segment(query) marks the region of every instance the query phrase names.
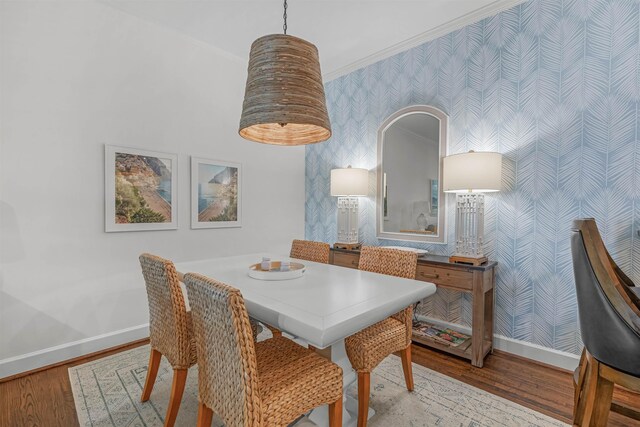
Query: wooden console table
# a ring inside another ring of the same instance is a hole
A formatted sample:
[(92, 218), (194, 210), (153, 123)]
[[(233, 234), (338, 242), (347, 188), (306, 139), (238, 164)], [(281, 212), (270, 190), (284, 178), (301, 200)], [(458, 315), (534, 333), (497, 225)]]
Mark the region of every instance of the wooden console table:
[[(418, 258), (416, 269), (416, 279), (434, 283), (439, 287), (472, 294), (472, 330), (470, 343), (464, 343), (457, 347), (451, 347), (433, 340), (425, 339), (414, 335), (413, 341), (471, 360), (473, 366), (482, 367), (486, 355), (493, 350), (495, 269), (497, 262), (489, 261), (486, 265), (476, 266), (450, 263), (447, 256), (425, 255)], [(351, 268), (358, 268), (360, 252), (337, 249), (331, 249), (330, 264)]]

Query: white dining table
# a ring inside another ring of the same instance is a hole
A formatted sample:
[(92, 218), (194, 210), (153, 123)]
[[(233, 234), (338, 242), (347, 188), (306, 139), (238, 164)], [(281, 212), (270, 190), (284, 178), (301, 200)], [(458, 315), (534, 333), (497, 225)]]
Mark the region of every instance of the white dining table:
[[(277, 254), (258, 253), (252, 254), (176, 263), (176, 268), (182, 275), (192, 271), (225, 283), (240, 290), (244, 298), (249, 315), (317, 348), (320, 353), (342, 367), (345, 397), (343, 426), (351, 426), (357, 423), (357, 396), (348, 395), (347, 390), (357, 377), (348, 360), (344, 345), (345, 338), (435, 293), (437, 287), (431, 283), (368, 272), (326, 264), (297, 260)], [(255, 279), (249, 276), (249, 267), (261, 261), (264, 256), (272, 260), (302, 262), (305, 266), (305, 273), (297, 279), (269, 281)], [(326, 406), (312, 411), (308, 418), (318, 426), (328, 425), (328, 412)], [(369, 417), (373, 415), (373, 410), (369, 409)]]

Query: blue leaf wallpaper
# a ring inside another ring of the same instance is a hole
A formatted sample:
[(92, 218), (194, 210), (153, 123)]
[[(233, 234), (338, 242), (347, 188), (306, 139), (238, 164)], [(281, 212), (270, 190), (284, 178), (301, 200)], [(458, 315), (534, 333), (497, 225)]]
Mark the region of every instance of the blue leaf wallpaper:
[[(327, 99), (334, 136), (327, 142), (306, 147), (306, 238), (333, 243), (336, 238), (336, 200), (329, 195), (330, 169), (349, 165), (376, 170), (377, 127), (396, 110), (416, 103), (437, 106), (450, 116), (449, 154), (471, 150), (504, 153), (504, 191), (486, 197), (485, 252), (499, 263), (496, 294), (496, 334), (567, 352), (579, 353), (581, 346), (569, 242), (570, 224), (575, 217), (595, 217), (613, 258), (634, 280), (640, 280), (640, 238), (637, 234), (640, 211), (640, 0), (531, 0), (509, 10), (326, 83)], [(470, 326), (472, 306), (468, 297), (443, 289), (422, 304), (421, 313), (451, 322)], [(375, 238), (375, 175), (371, 174), (369, 198), (361, 198), (360, 239), (366, 244), (399, 244)], [(453, 196), (447, 196), (448, 245), (415, 245), (445, 256), (453, 252)]]

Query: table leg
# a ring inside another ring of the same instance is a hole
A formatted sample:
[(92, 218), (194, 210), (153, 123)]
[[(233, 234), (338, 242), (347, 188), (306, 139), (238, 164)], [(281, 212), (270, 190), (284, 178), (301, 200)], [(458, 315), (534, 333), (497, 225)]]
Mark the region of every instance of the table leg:
[[(326, 349), (316, 349), (317, 353), (329, 359), (338, 365), (343, 369), (343, 426), (350, 427), (357, 425), (357, 413), (358, 409), (357, 390), (355, 396), (346, 392), (356, 382), (357, 378), (356, 372), (352, 368), (347, 356), (343, 339)], [(303, 422), (307, 420), (312, 422), (319, 427), (324, 427), (329, 425), (328, 418), (328, 406), (326, 405), (312, 410)], [(372, 408), (369, 408), (368, 418), (371, 418), (375, 412)]]
[(495, 300), (494, 289), (492, 288), (485, 293), (485, 305), (484, 309), (485, 327), (484, 339), (491, 342), (491, 346), (490, 351), (493, 355), (493, 346), (494, 324), (494, 314)]
[(483, 288), (483, 282), (482, 271), (474, 271), (473, 274), (472, 295), (473, 299), (472, 306), (472, 354), (471, 365), (482, 368), (484, 356), (483, 352), (485, 331), (485, 292)]

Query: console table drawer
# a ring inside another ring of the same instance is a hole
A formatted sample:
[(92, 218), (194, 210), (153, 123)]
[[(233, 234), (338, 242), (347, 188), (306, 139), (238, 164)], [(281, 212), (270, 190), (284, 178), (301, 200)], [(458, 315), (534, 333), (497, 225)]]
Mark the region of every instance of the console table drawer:
[(465, 291), (471, 291), (473, 283), (473, 274), (467, 271), (458, 269), (449, 269), (449, 268), (418, 264), (416, 271), (416, 279), (433, 283), (437, 285), (453, 288)]
[(333, 252), (333, 264), (340, 266), (357, 269), (359, 262), (359, 254), (353, 254), (337, 252)]

